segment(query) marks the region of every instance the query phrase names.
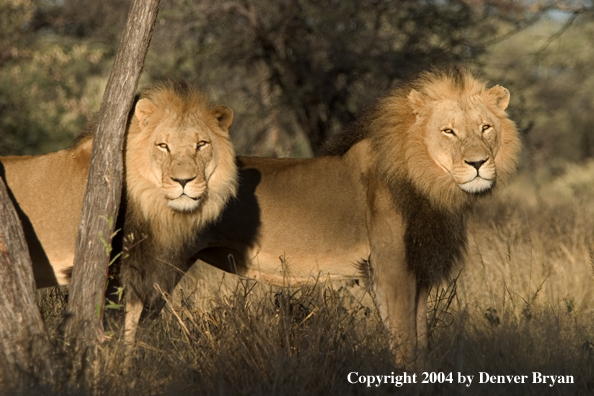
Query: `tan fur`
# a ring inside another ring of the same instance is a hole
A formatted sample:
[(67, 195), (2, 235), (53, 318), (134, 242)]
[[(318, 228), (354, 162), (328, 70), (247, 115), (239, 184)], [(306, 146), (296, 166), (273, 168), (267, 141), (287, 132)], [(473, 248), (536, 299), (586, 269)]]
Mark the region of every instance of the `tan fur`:
[(69, 283), (73, 260), (77, 233), (90, 160), (92, 145), (92, 139), (86, 138), (69, 148), (58, 152), (37, 156), (14, 156), (0, 157), (0, 174), (5, 182), (22, 224), (34, 267), (34, 276), (38, 288)]
[(505, 115), (510, 93), (503, 87), (486, 88), (484, 83), (465, 70), (456, 67), (451, 69), (434, 69), (403, 85), (381, 100), (358, 121), (353, 129), (336, 139), (329, 147), (330, 155), (312, 159), (283, 159), (239, 157), (240, 179), (238, 198), (224, 211), (222, 219), (202, 234), (196, 247), (197, 257), (213, 265), (273, 283), (295, 285), (311, 282), (320, 277), (362, 277), (375, 294), (380, 313), (394, 336), (392, 342), (400, 362), (410, 364), (426, 347), (426, 307), (428, 289), (447, 276), (462, 254), (466, 244), (465, 215), (475, 201), (509, 178), (515, 168), (520, 144), (515, 126)]
[[(164, 249), (167, 255), (183, 256), (184, 244), (194, 238), (198, 231), (217, 218), (227, 201), (235, 195), (237, 187), (237, 173), (234, 150), (227, 134), (233, 119), (233, 112), (226, 106), (211, 106), (207, 98), (198, 91), (182, 83), (166, 82), (143, 91), (129, 126), (126, 145), (127, 221), (137, 226), (141, 224), (149, 228), (137, 230), (139, 235), (147, 231), (152, 237), (139, 244), (141, 248), (152, 252)], [(69, 283), (92, 146), (92, 136), (88, 135), (68, 149), (39, 156), (10, 156), (0, 158), (2, 167), (0, 175), (4, 178), (21, 219), (33, 261), (35, 278), (38, 288)], [(169, 143), (170, 154), (155, 151), (158, 143)], [(184, 188), (172, 178), (193, 178)], [(183, 190), (193, 198), (182, 196), (172, 199)], [(131, 258), (126, 264), (136, 265)], [(205, 143), (197, 150), (197, 142)]]

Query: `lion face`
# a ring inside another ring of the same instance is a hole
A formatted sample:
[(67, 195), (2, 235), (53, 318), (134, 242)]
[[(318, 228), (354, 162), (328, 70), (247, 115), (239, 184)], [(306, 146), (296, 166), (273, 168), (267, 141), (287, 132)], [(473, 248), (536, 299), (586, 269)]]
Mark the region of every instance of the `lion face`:
[(173, 119), (166, 117), (158, 127), (151, 140), (152, 148), (150, 155), (151, 169), (156, 181), (159, 181), (165, 198), (169, 207), (179, 211), (192, 211), (199, 207), (201, 198), (206, 191), (207, 181), (213, 171), (212, 166), (208, 166), (212, 161), (213, 154), (211, 133), (207, 126), (199, 120), (185, 121)]
[(198, 210), (208, 197), (209, 182), (217, 167), (217, 144), (221, 144), (221, 135), (227, 141), (229, 127), (233, 119), (233, 112), (228, 106), (219, 105), (209, 110), (209, 114), (194, 112), (183, 113), (159, 109), (147, 99), (142, 99), (136, 104), (135, 117), (138, 121), (139, 133), (145, 137), (143, 144), (148, 150), (146, 161), (149, 172), (144, 174), (144, 178), (161, 191), (163, 199), (165, 199), (168, 207), (178, 212), (192, 212)]
[[(474, 194), (487, 192), (493, 187), (497, 177), (496, 159), (500, 143), (500, 138), (502, 126), (498, 112), (506, 109), (509, 99), (509, 92), (505, 88), (497, 86), (488, 91), (483, 95), (474, 95), (466, 98), (429, 100), (422, 98), (418, 92), (413, 90), (409, 96), (409, 100), (416, 105), (417, 122), (424, 124), (424, 144), (432, 161), (465, 193)], [(418, 104), (422, 101), (423, 103), (422, 112)]]

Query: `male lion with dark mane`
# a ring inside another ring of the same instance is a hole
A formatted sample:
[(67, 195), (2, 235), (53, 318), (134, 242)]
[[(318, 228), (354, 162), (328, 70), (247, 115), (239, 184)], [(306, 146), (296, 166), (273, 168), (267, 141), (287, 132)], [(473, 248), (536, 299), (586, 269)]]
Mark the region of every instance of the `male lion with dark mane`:
[(448, 276), (462, 255), (466, 244), (466, 215), (473, 204), (507, 180), (515, 170), (520, 144), (517, 130), (505, 112), (510, 100), (509, 90), (497, 85), (487, 90), (485, 83), (462, 67), (427, 70), (381, 99), (356, 122), (353, 128), (328, 144), (328, 155), (311, 159), (238, 158), (240, 177), (238, 195), (224, 211), (221, 219), (201, 232), (194, 250), (197, 258), (221, 268), (275, 284), (305, 284), (320, 277), (341, 278), (362, 278), (374, 293), (381, 316), (392, 333), (392, 343), (398, 362), (410, 365), (427, 346), (426, 316), (428, 289)]
[(129, 241), (128, 257), (122, 260), (121, 279), (125, 289), (126, 310), (125, 339), (129, 344), (134, 341), (137, 324), (144, 304), (155, 305), (161, 296), (153, 285), (158, 284), (163, 290), (171, 290), (181, 277), (181, 270), (187, 269), (188, 247), (198, 235), (199, 231), (218, 218), (229, 199), (236, 195), (237, 187), (237, 171), (234, 150), (229, 138), (229, 128), (233, 120), (233, 112), (229, 107), (221, 105), (212, 107), (206, 97), (198, 91), (183, 84), (168, 82), (148, 89), (141, 94), (128, 133), (126, 151), (126, 176), (127, 206), (125, 220), (124, 235), (134, 237)]
[[(184, 83), (168, 81), (149, 88), (142, 92), (134, 110), (127, 132), (125, 154), (125, 184), (126, 192), (125, 235), (133, 234), (137, 248), (130, 248), (129, 257), (123, 260), (122, 271), (125, 280), (131, 279), (142, 285), (139, 278), (151, 284), (162, 283), (165, 289), (178, 277), (177, 272), (160, 270), (157, 260), (165, 260), (171, 265), (179, 264), (187, 246), (207, 224), (217, 219), (229, 199), (237, 193), (237, 170), (234, 150), (229, 138), (229, 128), (233, 120), (233, 111), (225, 105), (212, 106), (205, 95)], [(33, 262), (35, 279), (38, 288), (69, 283), (89, 166), (92, 146), (92, 135), (88, 134), (77, 140), (72, 147), (58, 152), (35, 156), (9, 156), (0, 158), (0, 175), (5, 181), (22, 223)], [(133, 305), (140, 298), (149, 303), (155, 298), (154, 293), (140, 293), (131, 284), (127, 293), (127, 299)], [(132, 309), (132, 318), (137, 313)]]

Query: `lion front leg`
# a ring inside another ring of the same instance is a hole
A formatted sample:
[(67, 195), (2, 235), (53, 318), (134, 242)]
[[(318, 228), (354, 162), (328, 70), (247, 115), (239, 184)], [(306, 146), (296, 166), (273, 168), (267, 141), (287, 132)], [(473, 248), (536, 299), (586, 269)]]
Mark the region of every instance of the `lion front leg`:
[(134, 347), (136, 340), (136, 335), (140, 319), (143, 309), (143, 303), (139, 298), (132, 293), (128, 293), (125, 299), (124, 337), (124, 351), (125, 355), (124, 360), (124, 371), (127, 371), (131, 366)]
[(417, 359), (418, 363), (417, 366), (421, 367), (424, 366), (428, 352), (428, 340), (427, 317), (427, 306), (429, 291), (429, 287), (417, 286), (416, 301), (416, 317), (417, 339), (417, 351), (418, 355)]
[(427, 294), (424, 290), (417, 287), (416, 276), (406, 269), (402, 268), (398, 272), (398, 266), (392, 266), (387, 269), (377, 269), (374, 277), (375, 295), (381, 318), (391, 333), (391, 347), (395, 355), (397, 365), (407, 368), (419, 368), (423, 363), (423, 357), (426, 352), (427, 345), (426, 322), (426, 310)]
[(135, 298), (132, 302), (129, 298), (125, 303), (124, 340), (127, 348), (131, 349), (135, 342), (136, 334), (138, 326), (143, 309), (143, 305), (141, 301), (136, 299)]

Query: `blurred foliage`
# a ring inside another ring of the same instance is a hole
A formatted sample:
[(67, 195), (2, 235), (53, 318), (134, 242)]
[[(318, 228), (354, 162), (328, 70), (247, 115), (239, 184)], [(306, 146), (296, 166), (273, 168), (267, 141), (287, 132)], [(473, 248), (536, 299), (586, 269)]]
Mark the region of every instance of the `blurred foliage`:
[[(511, 114), (525, 137), (524, 163), (525, 169), (546, 169), (546, 177), (562, 173), (565, 161), (580, 162), (594, 155), (593, 117), (594, 81), (589, 69), (594, 59), (592, 1), (432, 0), (253, 0), (223, 1), (162, 0), (140, 87), (165, 78), (181, 78), (200, 85), (216, 101), (233, 107), (236, 117), (231, 134), (239, 153), (251, 155), (310, 156), (318, 152), (321, 141), (344, 128), (372, 101), (401, 80), (433, 63), (463, 62), (484, 73), (489, 80), (507, 87), (512, 91)], [(99, 108), (101, 97), (126, 18), (130, 0), (106, 0), (99, 2), (87, 0), (0, 0), (0, 137), (0, 154), (40, 153), (65, 147)]]
[(594, 75), (591, 71), (591, 66), (594, 61), (594, 43), (591, 39), (594, 34), (594, 19), (592, 13), (565, 14), (553, 13), (520, 34), (491, 47), (488, 57), (489, 64), (485, 71), (501, 84), (508, 84), (512, 92), (512, 101), (510, 109), (524, 134), (524, 155), (528, 160), (523, 162), (530, 166), (537, 176), (547, 182), (550, 178), (565, 173), (565, 162), (581, 162), (594, 156)]
[(62, 10), (58, 3), (48, 1), (0, 0), (0, 7), (9, 11), (2, 14), (0, 33), (0, 154), (33, 154), (61, 149), (67, 146), (99, 107), (110, 63), (110, 49), (103, 44), (60, 34), (58, 29), (52, 29), (53, 25), (63, 23), (59, 16)]

